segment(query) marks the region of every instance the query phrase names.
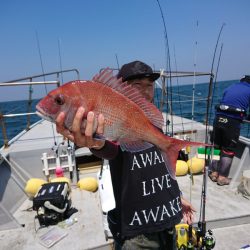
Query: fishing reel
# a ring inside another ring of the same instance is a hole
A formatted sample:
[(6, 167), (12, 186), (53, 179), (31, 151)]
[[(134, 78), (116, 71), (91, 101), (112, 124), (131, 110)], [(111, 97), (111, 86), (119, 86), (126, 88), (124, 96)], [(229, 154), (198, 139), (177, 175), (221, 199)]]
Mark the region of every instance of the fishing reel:
[(202, 231), (200, 227), (197, 227), (196, 230), (197, 241), (196, 248), (192, 248), (194, 249), (205, 250), (210, 250), (214, 248), (215, 246), (216, 241), (214, 236), (212, 230), (209, 229), (202, 238), (201, 234), (202, 236)]
[(216, 241), (211, 230), (208, 230), (205, 235), (202, 241), (204, 243), (201, 245), (204, 245), (204, 248), (201, 249), (208, 250), (213, 249), (215, 245)]
[(208, 230), (202, 238), (201, 235), (201, 229), (199, 228), (197, 228), (196, 231), (197, 238), (196, 247), (191, 249), (204, 250), (210, 250), (214, 248), (215, 246), (216, 241), (214, 236), (212, 230)]

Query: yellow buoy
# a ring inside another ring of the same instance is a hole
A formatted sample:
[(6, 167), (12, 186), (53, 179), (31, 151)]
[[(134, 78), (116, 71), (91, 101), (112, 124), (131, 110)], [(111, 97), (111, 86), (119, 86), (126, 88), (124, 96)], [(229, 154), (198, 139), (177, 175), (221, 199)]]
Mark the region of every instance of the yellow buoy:
[(182, 160), (177, 160), (176, 165), (176, 176), (182, 176), (187, 174), (188, 172), (188, 166), (186, 162)]
[(194, 158), (189, 159), (187, 162), (189, 170), (190, 173), (195, 174), (201, 173), (203, 170), (205, 165), (205, 161), (206, 160), (195, 157), (192, 157)]
[(69, 187), (69, 190), (71, 190), (71, 183), (70, 179), (69, 179), (66, 177), (57, 177), (53, 179), (52, 178), (50, 182), (67, 182)]
[(25, 191), (27, 195), (31, 198), (33, 198), (36, 194), (40, 188), (42, 184), (48, 183), (45, 180), (37, 178), (32, 178), (28, 180), (25, 187)]
[(96, 178), (92, 177), (85, 177), (87, 178), (80, 179), (77, 184), (80, 189), (83, 190), (94, 192), (97, 190), (98, 186), (98, 184)]

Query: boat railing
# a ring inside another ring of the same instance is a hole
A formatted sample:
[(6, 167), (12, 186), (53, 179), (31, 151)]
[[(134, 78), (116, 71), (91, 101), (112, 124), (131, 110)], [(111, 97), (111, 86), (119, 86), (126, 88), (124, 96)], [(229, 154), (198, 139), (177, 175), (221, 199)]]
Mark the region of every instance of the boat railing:
[(29, 82), (8, 82), (0, 83), (0, 87), (7, 86), (18, 86), (33, 85), (43, 85), (43, 84), (47, 85), (52, 84), (56, 84), (58, 86), (60, 85), (60, 81), (41, 81), (35, 82), (31, 81)]
[(64, 70), (49, 72), (50, 73), (39, 74), (35, 75), (22, 78), (19, 78), (14, 80), (6, 81), (6, 83), (10, 83), (19, 82), (27, 80), (30, 80), (31, 83), (33, 80), (34, 79), (43, 77), (57, 75), (55, 76), (59, 79), (62, 74), (71, 72), (75, 72), (77, 76), (77, 79), (80, 79), (80, 75), (78, 70), (76, 69), (67, 69), (69, 70)]
[[(32, 86), (37, 85), (56, 85), (58, 88), (61, 84), (60, 78), (63, 74), (68, 73), (72, 73), (72, 72), (76, 74), (76, 79), (80, 79), (79, 71), (76, 69), (66, 69), (68, 70), (63, 70), (57, 71), (41, 74), (20, 78), (8, 81), (2, 82), (0, 83), (0, 87), (4, 87), (25, 86), (30, 86), (29, 91), (28, 105), (27, 112), (17, 113), (13, 114), (3, 114), (0, 109), (0, 124), (2, 132), (3, 142), (4, 147), (8, 147), (9, 145), (9, 141), (8, 139), (5, 118), (10, 118), (22, 116), (27, 116), (27, 121), (26, 130), (29, 130), (31, 125), (30, 116), (36, 114), (35, 112), (31, 112), (32, 96)], [(46, 82), (45, 77), (49, 77), (48, 76), (56, 78), (56, 80), (51, 81), (47, 81)], [(43, 77), (44, 81), (35, 81), (35, 80)]]

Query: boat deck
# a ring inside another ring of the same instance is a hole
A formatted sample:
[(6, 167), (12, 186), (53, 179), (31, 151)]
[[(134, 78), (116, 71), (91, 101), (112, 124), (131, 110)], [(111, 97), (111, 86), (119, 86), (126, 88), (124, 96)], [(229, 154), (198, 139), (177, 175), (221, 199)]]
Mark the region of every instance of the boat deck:
[[(72, 185), (72, 206), (79, 210), (71, 216), (78, 219), (78, 222), (66, 229), (62, 229), (57, 226), (52, 226), (35, 231), (39, 226), (38, 221), (34, 219), (36, 212), (29, 209), (32, 205), (32, 201), (26, 200), (14, 215), (17, 220), (20, 224), (20, 228), (2, 231), (0, 233), (0, 238), (1, 242), (0, 249), (19, 249), (31, 250), (33, 249), (42, 250), (46, 248), (40, 244), (39, 237), (48, 231), (52, 228), (56, 228), (68, 234), (53, 246), (50, 248), (55, 250), (68, 249), (82, 250), (85, 249), (112, 249), (112, 239), (106, 241), (102, 214), (98, 191), (94, 193), (82, 190)], [(222, 250), (237, 249), (250, 243), (250, 201), (238, 194), (228, 186), (219, 186), (209, 180), (207, 184), (208, 189), (207, 194), (206, 213), (207, 229), (212, 229), (216, 241), (216, 245), (214, 249)], [(202, 188), (202, 175), (196, 175), (194, 178), (194, 183), (192, 187), (192, 204), (197, 210), (194, 221), (198, 223), (199, 217), (200, 197)], [(186, 198), (190, 198), (190, 175), (178, 177), (178, 182)]]
[[(206, 229), (211, 229), (216, 240), (216, 245), (214, 249), (222, 250), (231, 249), (239, 249), (243, 246), (250, 244), (250, 200), (245, 198), (239, 193), (237, 191), (237, 185), (220, 186), (213, 182), (208, 177), (207, 186), (205, 210)], [(203, 178), (203, 174), (199, 175), (194, 175), (193, 182), (190, 183), (190, 175), (178, 177), (178, 182), (180, 187), (186, 199), (191, 200), (192, 205), (196, 208), (197, 212), (195, 214), (195, 225), (200, 219), (200, 209), (202, 188)]]
[[(18, 209), (13, 214), (14, 217), (19, 227), (0, 231), (0, 250), (8, 249), (29, 250), (33, 249), (42, 250), (47, 248), (39, 244), (39, 236), (47, 232), (52, 228), (59, 228), (61, 233), (66, 231), (67, 235), (53, 246), (50, 248), (55, 250), (68, 249), (80, 250), (89, 249), (112, 249), (111, 240), (107, 241), (105, 236), (102, 211), (98, 191), (94, 193), (81, 190), (75, 186), (76, 181), (74, 181), (72, 187), (72, 206), (78, 209), (78, 212), (71, 216), (78, 218), (78, 222), (66, 229), (62, 229), (57, 226), (52, 226), (35, 231), (39, 226), (38, 221), (34, 220), (36, 212), (31, 210), (32, 204), (32, 200), (26, 199)], [(222, 250), (237, 249), (245, 245), (250, 244), (250, 200), (246, 199), (236, 192), (237, 185), (223, 186), (219, 186), (208, 178), (207, 183), (206, 216), (207, 228), (212, 230), (216, 239), (216, 245), (214, 249)], [(37, 125), (26, 133), (24, 133), (8, 148), (1, 151), (4, 158), (8, 158), (12, 166), (11, 167), (1, 164), (0, 175), (3, 176), (4, 171), (10, 171), (10, 176), (6, 176), (6, 186), (0, 187), (5, 191), (5, 195), (1, 196), (0, 213), (3, 205), (8, 208), (7, 200), (18, 194), (13, 192), (15, 185), (23, 184), (22, 182), (18, 183), (16, 177), (16, 171), (26, 179), (31, 177), (43, 177), (41, 157), (45, 149), (49, 151), (54, 144), (54, 140), (51, 135), (51, 124), (45, 121), (43, 121)], [(186, 199), (191, 200), (191, 202), (196, 209), (195, 222), (199, 222), (199, 214), (202, 188), (203, 174), (193, 176), (193, 182), (191, 182), (190, 175), (186, 175), (181, 177), (177, 177), (179, 185)], [(196, 132), (193, 140), (202, 141), (202, 129), (204, 132), (204, 126), (200, 124), (192, 123), (188, 119), (190, 127), (184, 126), (188, 130), (195, 128)], [(98, 167), (88, 171), (81, 172), (80, 178), (91, 175), (95, 177)], [(55, 136), (57, 142), (62, 141), (62, 137), (56, 133), (54, 128)], [(10, 182), (13, 189), (9, 190)], [(176, 118), (176, 124), (181, 122)], [(9, 211), (12, 213), (13, 209), (9, 207)]]
[[(40, 250), (47, 249), (40, 242), (39, 237), (46, 233), (51, 229), (55, 229), (60, 233), (66, 233), (67, 235), (53, 246), (52, 245), (51, 249), (91, 249), (102, 249), (101, 246), (106, 246), (112, 240), (106, 241), (104, 231), (104, 227), (102, 221), (102, 213), (101, 211), (98, 192), (94, 193), (82, 190), (76, 187), (72, 186), (72, 207), (76, 208), (78, 211), (72, 215), (73, 218), (77, 218), (77, 222), (68, 228), (60, 228), (58, 225), (41, 228), (39, 230), (39, 223), (37, 219), (35, 221), (36, 212), (30, 209), (32, 206), (32, 200), (26, 200), (14, 215), (21, 226), (20, 228), (8, 230), (0, 232), (0, 240), (1, 242), (0, 249), (19, 249), (31, 250), (35, 249)], [(109, 249), (108, 247), (103, 249)]]

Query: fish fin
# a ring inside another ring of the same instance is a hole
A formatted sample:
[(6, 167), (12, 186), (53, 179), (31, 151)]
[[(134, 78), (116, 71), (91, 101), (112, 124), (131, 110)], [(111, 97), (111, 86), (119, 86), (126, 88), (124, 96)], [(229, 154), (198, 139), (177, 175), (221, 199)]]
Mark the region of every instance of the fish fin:
[(122, 151), (137, 152), (144, 150), (145, 150), (152, 147), (153, 145), (147, 142), (143, 141), (130, 141), (120, 140), (120, 142), (119, 140), (120, 146), (122, 150)]
[(163, 157), (167, 168), (170, 175), (173, 179), (176, 179), (176, 164), (179, 152), (179, 151), (187, 146), (210, 146), (212, 145), (201, 143), (203, 142), (194, 142), (181, 140), (174, 138), (170, 138), (172, 137), (164, 136), (167, 137), (167, 142), (164, 147), (161, 147)]
[(109, 69), (110, 68), (106, 68), (99, 73), (95, 75), (92, 79), (92, 81), (101, 83), (106, 85), (112, 88), (119, 87), (122, 85), (122, 78), (117, 79), (116, 76), (113, 76), (113, 70)]
[(168, 151), (166, 152), (161, 151), (162, 156), (164, 160), (166, 167), (171, 177), (171, 178), (175, 180), (176, 178), (176, 163), (179, 151), (169, 153)]
[(113, 70), (106, 68), (92, 78), (92, 81), (98, 82), (106, 85), (110, 87), (114, 90), (120, 93), (128, 98), (140, 107), (153, 125), (161, 129), (163, 129), (162, 128), (164, 124), (164, 120), (161, 112), (157, 109), (155, 105), (147, 101), (136, 88), (131, 86), (126, 83), (128, 82), (122, 82), (121, 78), (117, 79), (116, 76), (113, 76)]

